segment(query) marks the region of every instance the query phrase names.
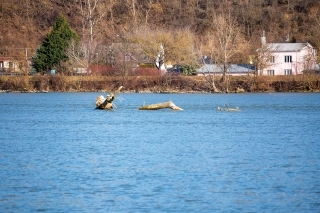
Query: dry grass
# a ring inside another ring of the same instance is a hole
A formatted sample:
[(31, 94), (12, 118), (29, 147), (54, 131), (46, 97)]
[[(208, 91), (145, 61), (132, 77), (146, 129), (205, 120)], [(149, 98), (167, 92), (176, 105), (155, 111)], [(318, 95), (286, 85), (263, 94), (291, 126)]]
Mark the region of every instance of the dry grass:
[[(144, 91), (157, 92), (162, 91), (185, 92), (211, 91), (207, 85), (204, 77), (198, 76), (178, 76), (174, 75), (154, 76), (128, 76), (125, 78), (121, 76), (66, 76), (62, 75), (46, 76), (0, 76), (0, 90), (23, 91), (39, 90), (60, 91), (115, 91), (120, 85), (124, 86), (126, 91)], [(298, 76), (230, 76), (227, 87), (229, 92), (269, 92), (273, 91), (280, 92), (320, 92), (320, 75), (300, 75)], [(220, 82), (219, 77), (215, 81), (216, 87), (222, 91), (226, 91), (226, 84)]]

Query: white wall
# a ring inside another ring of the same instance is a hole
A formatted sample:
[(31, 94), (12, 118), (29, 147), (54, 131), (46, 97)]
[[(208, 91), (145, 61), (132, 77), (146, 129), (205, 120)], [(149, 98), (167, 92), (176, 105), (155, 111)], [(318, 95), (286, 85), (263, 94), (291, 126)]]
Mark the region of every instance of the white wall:
[[(308, 45), (298, 52), (277, 52), (273, 53), (274, 59), (274, 63), (268, 63), (267, 68), (263, 69), (263, 75), (268, 75), (268, 70), (274, 70), (274, 75), (285, 75), (285, 70), (291, 70), (293, 75), (303, 74), (303, 71), (309, 69), (314, 66), (315, 62), (315, 58), (316, 54), (312, 47)], [(291, 56), (292, 58), (292, 62), (285, 62), (285, 56)]]

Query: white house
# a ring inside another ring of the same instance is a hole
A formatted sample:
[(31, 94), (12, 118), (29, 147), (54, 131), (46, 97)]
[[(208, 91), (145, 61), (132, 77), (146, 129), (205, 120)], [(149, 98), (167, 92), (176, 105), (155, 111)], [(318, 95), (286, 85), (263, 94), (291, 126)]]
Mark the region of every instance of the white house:
[(265, 63), (260, 67), (259, 74), (264, 75), (295, 75), (302, 74), (306, 71), (314, 70), (317, 66), (316, 61), (317, 52), (308, 42), (302, 43), (265, 43), (265, 39), (263, 36), (262, 39), (263, 47), (258, 50), (258, 54), (260, 54), (260, 60), (262, 54), (264, 57)]

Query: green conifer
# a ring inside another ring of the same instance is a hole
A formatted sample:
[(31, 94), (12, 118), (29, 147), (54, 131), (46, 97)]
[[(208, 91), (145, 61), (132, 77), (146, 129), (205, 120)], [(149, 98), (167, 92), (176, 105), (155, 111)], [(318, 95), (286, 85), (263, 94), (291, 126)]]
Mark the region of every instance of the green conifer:
[(47, 72), (60, 66), (61, 62), (65, 62), (69, 59), (66, 53), (69, 46), (71, 40), (79, 41), (79, 38), (75, 31), (70, 27), (67, 21), (63, 15), (59, 15), (53, 26), (52, 31), (48, 34), (46, 36), (43, 41), (41, 46), (37, 50), (35, 55), (33, 56), (32, 65), (36, 72)]

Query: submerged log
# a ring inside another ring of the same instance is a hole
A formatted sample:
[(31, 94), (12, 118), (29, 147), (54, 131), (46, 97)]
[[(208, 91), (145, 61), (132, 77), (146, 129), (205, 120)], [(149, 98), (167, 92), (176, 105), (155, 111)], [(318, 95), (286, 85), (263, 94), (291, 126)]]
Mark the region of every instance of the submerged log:
[(171, 108), (173, 110), (183, 110), (183, 109), (175, 105), (172, 101), (170, 101), (166, 102), (160, 103), (148, 105), (144, 105), (139, 108), (139, 110), (156, 110), (166, 108)]
[(113, 107), (114, 107), (112, 102), (115, 100), (116, 96), (120, 91), (123, 87), (124, 86), (120, 86), (115, 92), (110, 94), (105, 97), (107, 98), (105, 98), (101, 95), (96, 98), (96, 109), (113, 109)]
[(218, 107), (218, 111), (234, 111), (239, 112), (240, 110), (238, 106), (234, 107), (236, 108), (231, 108), (227, 106), (229, 105), (225, 104), (225, 108)]

